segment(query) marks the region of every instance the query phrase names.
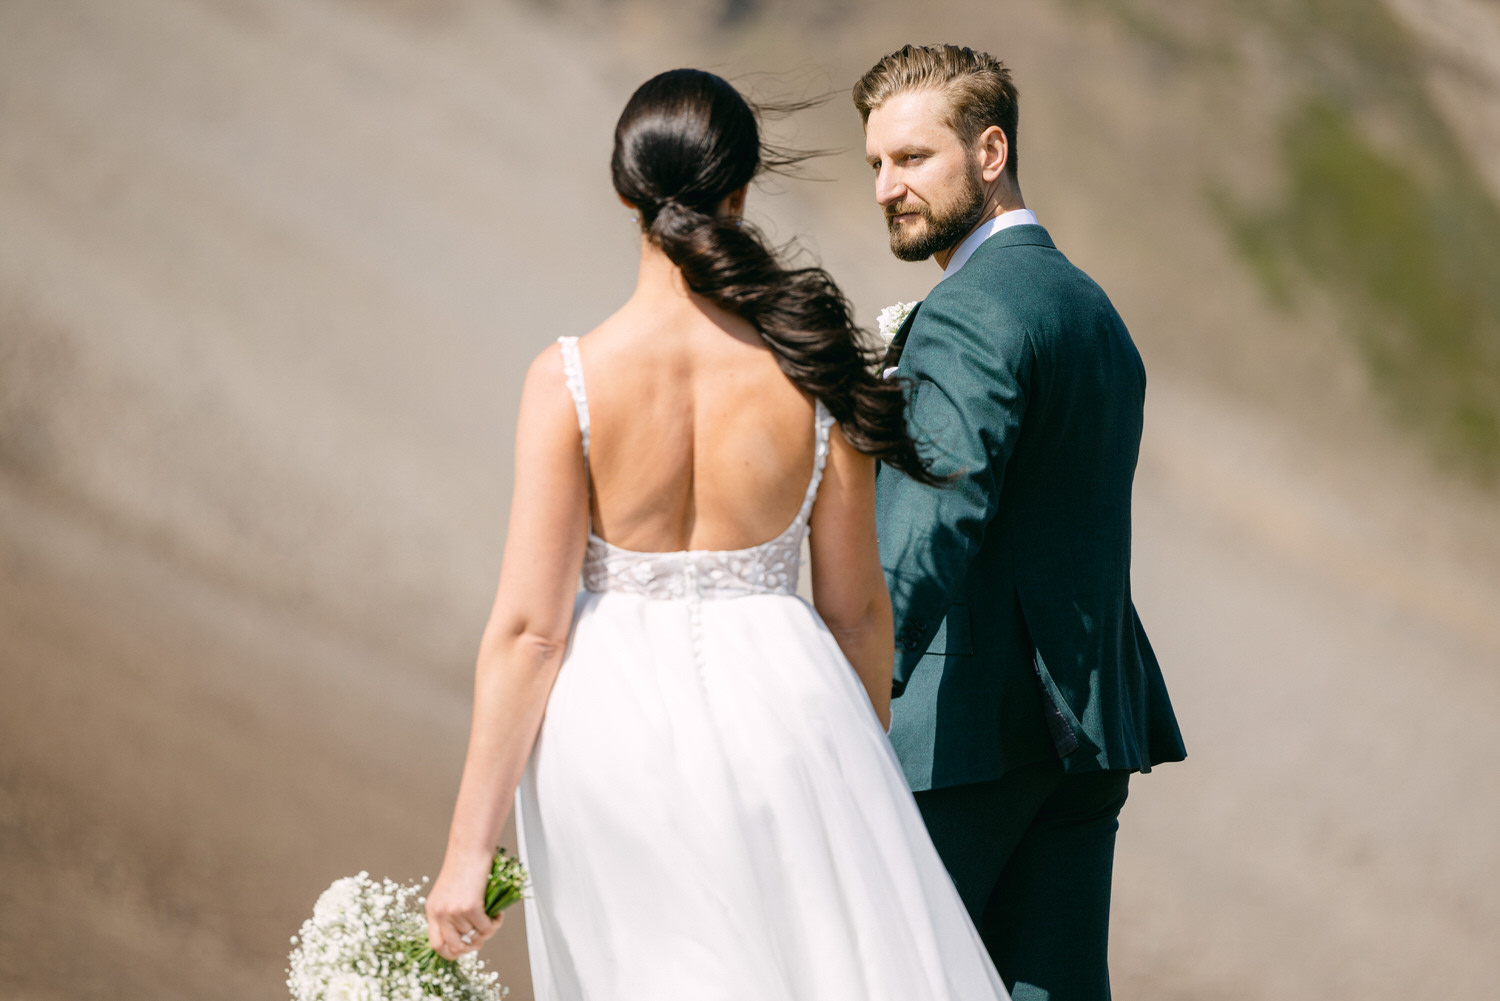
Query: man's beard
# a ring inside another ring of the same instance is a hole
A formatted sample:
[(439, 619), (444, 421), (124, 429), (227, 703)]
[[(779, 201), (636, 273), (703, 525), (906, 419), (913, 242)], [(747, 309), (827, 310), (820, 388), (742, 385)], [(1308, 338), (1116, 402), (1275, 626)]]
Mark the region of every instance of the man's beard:
[[(911, 262), (926, 260), (934, 254), (955, 246), (979, 223), (985, 204), (985, 198), (978, 170), (965, 172), (963, 193), (953, 205), (938, 213), (929, 205), (918, 202), (895, 203), (885, 208), (892, 253), (900, 260)], [(902, 214), (918, 214), (924, 224), (899, 226), (893, 217)]]

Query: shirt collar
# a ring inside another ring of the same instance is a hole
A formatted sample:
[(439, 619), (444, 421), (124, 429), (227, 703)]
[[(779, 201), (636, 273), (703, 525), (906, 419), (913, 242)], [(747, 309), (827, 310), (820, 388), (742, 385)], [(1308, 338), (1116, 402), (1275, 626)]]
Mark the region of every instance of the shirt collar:
[(1004, 229), (1019, 225), (1034, 225), (1039, 224), (1035, 215), (1030, 209), (1018, 209), (1005, 212), (983, 223), (962, 242), (954, 253), (943, 272), (943, 279), (947, 279), (959, 271), (981, 244), (990, 237)]

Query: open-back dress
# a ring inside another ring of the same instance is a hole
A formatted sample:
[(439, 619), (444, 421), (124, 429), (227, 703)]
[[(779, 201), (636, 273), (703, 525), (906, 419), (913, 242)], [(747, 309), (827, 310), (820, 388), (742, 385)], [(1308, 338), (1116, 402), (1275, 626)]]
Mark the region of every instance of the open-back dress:
[[(801, 546), (827, 458), (832, 417), (820, 400), (816, 408), (814, 470), (799, 512), (784, 532), (764, 544), (733, 551), (633, 552), (590, 533), (570, 641), (516, 800), (520, 851), (533, 876), (525, 911), (535, 997), (540, 1001), (993, 1001), (1007, 994), (925, 829), (897, 760), (857, 676), (817, 612), (796, 593)], [(560, 343), (588, 464), (589, 411), (575, 337)]]

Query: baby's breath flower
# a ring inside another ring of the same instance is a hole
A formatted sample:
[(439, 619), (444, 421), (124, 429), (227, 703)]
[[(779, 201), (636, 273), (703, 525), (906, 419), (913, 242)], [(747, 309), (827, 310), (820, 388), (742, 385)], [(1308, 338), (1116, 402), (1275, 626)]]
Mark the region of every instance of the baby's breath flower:
[[(428, 947), (421, 883), (402, 885), (387, 879), (376, 883), (365, 871), (336, 881), (318, 898), (313, 915), (290, 941), (296, 946), (290, 954), (287, 985), (295, 1001), (417, 1001), (437, 997), (455, 1001), (500, 1001), (508, 992), (472, 951), (451, 962), (438, 956)], [(486, 890), (486, 909), (492, 916), (521, 897), (527, 876), (520, 862), (499, 851)]]

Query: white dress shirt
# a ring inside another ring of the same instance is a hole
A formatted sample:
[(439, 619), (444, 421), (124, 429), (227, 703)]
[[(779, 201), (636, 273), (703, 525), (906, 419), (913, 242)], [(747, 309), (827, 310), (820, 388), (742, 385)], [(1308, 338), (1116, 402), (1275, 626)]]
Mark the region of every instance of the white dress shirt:
[(996, 233), (1016, 225), (1037, 225), (1038, 221), (1034, 213), (1028, 209), (1018, 209), (1005, 212), (980, 225), (959, 245), (944, 270), (942, 279), (946, 279), (960, 270), (981, 244)]

